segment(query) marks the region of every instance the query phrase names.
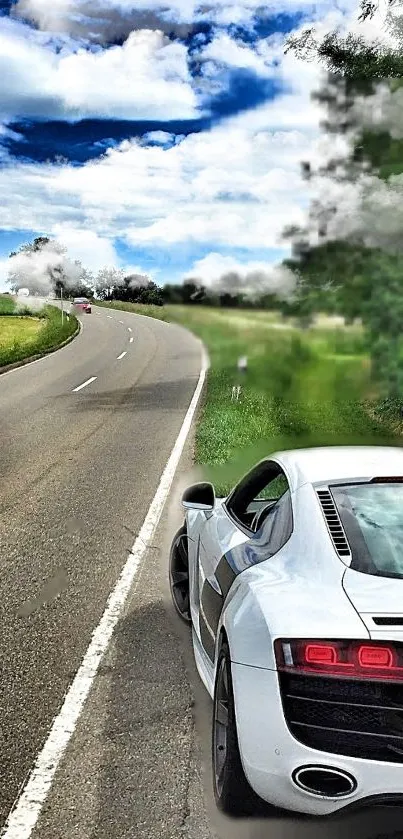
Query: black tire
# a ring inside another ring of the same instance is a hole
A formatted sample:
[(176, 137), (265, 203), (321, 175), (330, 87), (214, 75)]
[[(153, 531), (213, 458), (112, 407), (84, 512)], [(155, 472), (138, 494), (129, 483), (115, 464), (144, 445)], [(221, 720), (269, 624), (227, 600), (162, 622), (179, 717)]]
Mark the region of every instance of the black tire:
[(169, 566), (169, 578), (172, 601), (179, 616), (186, 624), (191, 625), (189, 586), (189, 572), (188, 555), (187, 532), (186, 525), (183, 525), (178, 531), (173, 539), (170, 551)]
[(254, 792), (246, 779), (240, 756), (236, 724), (234, 699), (231, 672), (231, 663), (228, 644), (224, 642), (219, 653), (213, 705), (212, 744), (212, 767), (214, 794), (216, 802), (218, 808), (229, 816), (242, 817), (253, 815), (263, 802)]

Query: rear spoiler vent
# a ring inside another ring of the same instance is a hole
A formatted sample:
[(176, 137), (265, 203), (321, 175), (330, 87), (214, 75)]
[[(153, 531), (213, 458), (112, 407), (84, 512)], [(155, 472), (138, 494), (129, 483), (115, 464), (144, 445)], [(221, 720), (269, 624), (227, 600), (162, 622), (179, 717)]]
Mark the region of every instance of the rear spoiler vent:
[(373, 616), (372, 619), (375, 625), (380, 626), (403, 626), (403, 616), (387, 616), (383, 617), (379, 616)]
[(331, 494), (329, 490), (318, 490), (317, 493), (325, 518), (326, 522), (336, 550), (340, 557), (349, 557), (351, 554), (349, 546), (339, 517)]

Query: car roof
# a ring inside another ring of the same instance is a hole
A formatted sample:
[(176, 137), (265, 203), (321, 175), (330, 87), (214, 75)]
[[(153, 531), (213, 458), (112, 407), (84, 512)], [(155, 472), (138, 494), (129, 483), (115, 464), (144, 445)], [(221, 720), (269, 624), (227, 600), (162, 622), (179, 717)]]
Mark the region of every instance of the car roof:
[(267, 459), (274, 459), (282, 465), (289, 478), (292, 491), (307, 483), (315, 484), (336, 482), (362, 479), (369, 480), (376, 477), (403, 477), (403, 448), (398, 447), (366, 446), (330, 446), (279, 452)]

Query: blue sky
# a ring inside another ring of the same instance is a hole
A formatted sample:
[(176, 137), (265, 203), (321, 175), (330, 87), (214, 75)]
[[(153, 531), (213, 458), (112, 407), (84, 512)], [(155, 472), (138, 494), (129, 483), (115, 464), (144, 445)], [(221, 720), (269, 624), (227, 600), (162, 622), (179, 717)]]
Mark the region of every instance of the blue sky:
[(284, 53), (285, 35), (336, 13), (334, 3), (311, 4), (306, 0), (277, 0), (265, 11), (260, 0), (173, 1), (169, 6), (161, 0), (3, 0), (0, 7), (0, 188), (3, 198), (0, 209), (0, 283), (4, 288), (9, 251), (39, 234), (62, 240), (70, 254), (95, 271), (107, 264), (149, 273), (158, 282), (178, 282), (195, 273), (207, 284), (213, 284), (224, 271), (236, 270), (242, 273), (271, 266), (288, 253), (280, 237), (285, 224), (302, 221), (310, 197), (299, 173), (299, 162), (311, 153), (319, 131), (319, 112), (309, 97), (319, 78), (319, 69)]

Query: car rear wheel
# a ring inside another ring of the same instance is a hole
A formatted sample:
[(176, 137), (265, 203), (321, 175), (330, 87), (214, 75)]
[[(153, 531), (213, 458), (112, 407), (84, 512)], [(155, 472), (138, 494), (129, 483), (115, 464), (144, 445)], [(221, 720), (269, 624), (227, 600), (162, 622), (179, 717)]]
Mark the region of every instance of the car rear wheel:
[(187, 530), (186, 525), (183, 525), (176, 534), (171, 545), (169, 567), (169, 575), (171, 594), (174, 605), (177, 612), (183, 621), (189, 624), (191, 623), (189, 581), (189, 566), (188, 559)]
[(246, 779), (241, 760), (236, 726), (235, 711), (231, 672), (231, 663), (228, 645), (224, 643), (219, 654), (213, 704), (212, 759), (214, 793), (217, 807), (228, 815), (241, 817), (253, 814), (262, 802), (253, 791)]

